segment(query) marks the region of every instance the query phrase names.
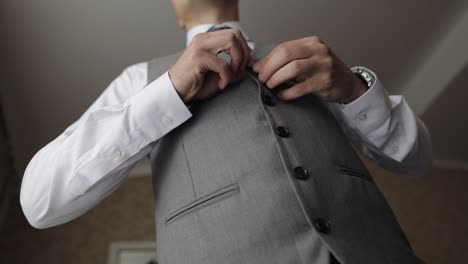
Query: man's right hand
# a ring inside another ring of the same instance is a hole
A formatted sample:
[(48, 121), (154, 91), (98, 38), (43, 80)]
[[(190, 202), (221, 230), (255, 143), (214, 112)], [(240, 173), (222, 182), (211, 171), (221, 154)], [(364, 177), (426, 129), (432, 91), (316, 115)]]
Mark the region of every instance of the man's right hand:
[[(169, 74), (171, 81), (184, 103), (189, 103), (198, 100), (206, 99), (225, 87), (233, 81), (239, 78), (245, 71), (246, 67), (250, 60), (250, 50), (245, 39), (240, 31), (236, 29), (228, 29), (224, 30), (199, 34), (195, 36), (190, 44), (176, 63), (169, 69)], [(231, 59), (230, 65), (227, 61), (217, 57), (217, 54), (223, 52), (229, 52)]]

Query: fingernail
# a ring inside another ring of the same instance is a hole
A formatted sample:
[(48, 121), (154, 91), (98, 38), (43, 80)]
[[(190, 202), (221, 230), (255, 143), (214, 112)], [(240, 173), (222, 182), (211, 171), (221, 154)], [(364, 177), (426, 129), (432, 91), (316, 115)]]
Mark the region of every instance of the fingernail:
[(255, 63), (253, 66), (253, 70), (258, 73), (259, 69), (257, 68), (259, 68), (258, 63)]
[(270, 79), (266, 84), (266, 85), (268, 88), (272, 88), (272, 83)]
[(264, 77), (262, 77), (264, 76), (260, 74), (258, 77), (261, 82), (264, 83), (265, 81)]

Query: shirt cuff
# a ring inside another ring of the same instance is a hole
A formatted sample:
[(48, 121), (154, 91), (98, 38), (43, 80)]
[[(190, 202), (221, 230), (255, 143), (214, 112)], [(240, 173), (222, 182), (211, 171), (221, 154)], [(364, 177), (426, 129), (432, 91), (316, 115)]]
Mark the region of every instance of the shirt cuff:
[(350, 122), (351, 127), (357, 127), (361, 133), (367, 135), (381, 126), (388, 118), (391, 113), (391, 102), (383, 86), (380, 82), (375, 73), (366, 68), (365, 68), (376, 80), (374, 84), (363, 94), (358, 98), (350, 103), (341, 106), (341, 109), (347, 118), (346, 122)]
[(135, 120), (140, 124), (135, 124), (145, 132), (151, 133), (148, 137), (157, 136), (161, 137), (184, 122), (192, 116), (192, 115), (188, 108), (184, 103), (176, 91), (169, 77), (168, 72), (166, 72), (156, 80), (149, 84), (140, 92), (130, 99), (128, 103), (130, 104), (133, 111), (131, 112), (136, 116), (131, 120)]

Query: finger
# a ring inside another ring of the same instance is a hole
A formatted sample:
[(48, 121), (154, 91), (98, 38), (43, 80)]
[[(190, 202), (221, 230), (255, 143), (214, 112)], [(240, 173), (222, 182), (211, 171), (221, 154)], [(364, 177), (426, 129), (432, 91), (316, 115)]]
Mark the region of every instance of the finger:
[(296, 99), (305, 95), (306, 93), (307, 95), (307, 86), (305, 82), (302, 82), (291, 87), (278, 93), (278, 97), (282, 100), (286, 100), (287, 101), (291, 100)]
[(266, 84), (268, 88), (273, 88), (289, 80), (294, 80), (305, 74), (311, 74), (313, 70), (314, 66), (313, 62), (309, 59), (305, 59), (301, 60), (296, 60), (289, 63), (274, 73), (273, 74)]
[(220, 89), (224, 89), (233, 79), (233, 74), (228, 62), (210, 54), (206, 54), (202, 59), (203, 59), (205, 68), (205, 72), (212, 71), (218, 73), (220, 78), (218, 84), (218, 85)]
[(198, 34), (201, 35), (199, 43), (203, 49), (214, 55), (216, 55), (221, 52), (229, 52), (231, 59), (230, 65), (233, 72), (238, 72), (242, 64), (244, 58), (244, 54), (243, 45), (240, 40), (240, 38), (242, 35), (239, 30), (235, 29), (227, 29), (229, 30), (224, 30), (206, 33)]
[(269, 60), (272, 55), (272, 53), (271, 51), (268, 55), (262, 58), (253, 65), (252, 68), (255, 71), (253, 72), (259, 73), (261, 69), (262, 69), (264, 64)]
[(240, 72), (244, 72), (247, 66), (251, 59), (251, 50), (247, 43), (247, 41), (244, 37), (242, 33), (239, 30), (239, 40), (242, 46), (243, 54), (244, 55), (243, 58), (240, 69)]
[(324, 89), (317, 92), (316, 93), (322, 100), (327, 101), (334, 101), (332, 100), (336, 99), (340, 98), (336, 92), (332, 89)]
[(243, 65), (244, 56), (245, 56), (243, 51), (242, 44), (236, 39), (234, 39), (230, 44), (229, 53), (231, 60), (230, 64), (232, 72), (236, 75), (237, 75), (240, 70), (242, 63)]
[(238, 55), (239, 61), (236, 61), (235, 70), (234, 74), (238, 77), (239, 77), (242, 72), (244, 72), (247, 65), (250, 59), (250, 49), (243, 35), (240, 31), (241, 30), (233, 30), (234, 35), (236, 36), (236, 40), (232, 40), (238, 42), (232, 46), (234, 47), (240, 49), (235, 51), (240, 53)]
[(292, 61), (297, 60), (304, 59), (310, 57), (309, 50), (304, 47), (305, 46), (299, 45), (293, 45), (289, 45), (279, 46), (279, 48), (274, 50), (271, 56), (262, 66), (259, 73), (259, 79), (263, 82), (265, 82), (271, 78), (271, 77), (276, 71)]

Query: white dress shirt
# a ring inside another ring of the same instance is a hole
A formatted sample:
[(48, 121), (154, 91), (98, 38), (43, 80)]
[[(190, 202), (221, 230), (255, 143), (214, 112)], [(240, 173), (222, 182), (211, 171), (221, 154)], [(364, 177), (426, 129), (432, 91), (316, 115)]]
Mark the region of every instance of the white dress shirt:
[[(20, 200), (25, 215), (31, 225), (37, 228), (45, 228), (69, 221), (83, 214), (115, 190), (122, 183), (136, 163), (151, 151), (159, 139), (189, 119), (192, 115), (188, 108), (179, 97), (168, 76), (167, 72), (151, 83), (147, 83), (147, 63), (139, 63), (125, 69), (104, 91), (80, 118), (63, 131), (59, 136), (36, 153), (27, 167), (22, 182)], [(414, 114), (402, 96), (387, 96), (381, 83), (377, 81), (365, 94), (345, 106), (329, 102), (330, 108), (353, 144), (386, 169), (403, 174), (423, 175), (428, 172), (432, 160), (429, 136), (423, 124)], [(187, 45), (199, 32), (205, 32), (211, 25), (207, 24), (194, 27), (187, 34)], [(240, 29), (240, 23), (228, 21), (227, 26)], [(249, 41), (249, 46), (254, 49), (253, 42)]]

